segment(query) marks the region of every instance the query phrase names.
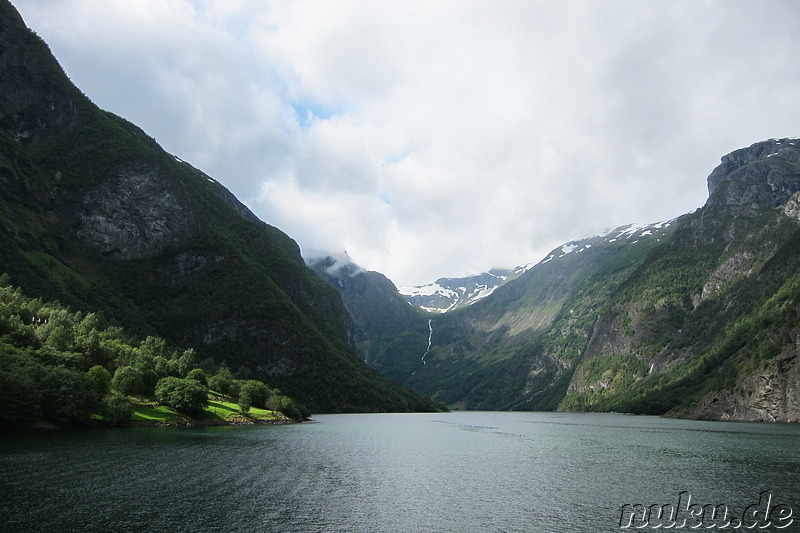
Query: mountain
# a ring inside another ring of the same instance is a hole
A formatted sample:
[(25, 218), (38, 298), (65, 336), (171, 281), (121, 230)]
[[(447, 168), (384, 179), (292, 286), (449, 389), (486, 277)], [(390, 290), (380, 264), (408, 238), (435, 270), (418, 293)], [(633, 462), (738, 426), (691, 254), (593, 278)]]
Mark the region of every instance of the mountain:
[[(702, 208), (666, 223), (624, 226), (602, 236), (566, 243), (535, 265), (518, 268), (486, 298), (443, 314), (416, 317), (404, 323), (414, 343), (372, 363), (393, 379), (452, 407), (471, 409), (511, 409), (633, 412), (708, 419), (783, 421), (800, 420), (800, 242), (800, 139), (770, 139), (725, 155), (708, 178), (709, 199)], [(358, 330), (362, 319), (354, 301), (345, 300)], [(371, 322), (381, 322), (380, 306), (372, 302)]]
[(297, 244), (283, 232), (259, 220), (222, 185), (189, 164), (165, 152), (150, 136), (128, 121), (95, 107), (69, 80), (45, 44), (25, 24), (8, 0), (0, 0), (0, 269), (28, 295), (56, 300), (76, 310), (98, 310), (109, 322), (122, 325), (137, 335), (158, 335), (179, 346), (194, 348), (201, 359), (209, 357), (243, 373), (261, 376), (315, 411), (435, 410), (435, 404), (382, 378), (358, 360), (353, 342), (353, 325), (338, 293), (303, 263)]
[(308, 261), (309, 266), (341, 293), (344, 304), (354, 322), (354, 340), (358, 351), (364, 362), (391, 379), (403, 379), (412, 372), (416, 363), (424, 354), (429, 337), (428, 314), (414, 307), (400, 295), (395, 285), (382, 274), (364, 269), (354, 263), (345, 253), (344, 255), (312, 259)]
[(442, 313), (462, 307), (471, 305), (477, 301), (488, 296), (499, 286), (507, 280), (512, 271), (503, 269), (493, 269), (488, 272), (462, 278), (440, 278), (433, 283), (419, 286), (408, 286), (399, 288), (399, 292), (408, 302), (422, 310), (430, 312)]
[[(441, 278), (430, 284), (415, 286), (405, 286), (398, 289), (399, 293), (410, 303), (421, 310), (434, 313), (443, 313), (471, 305), (491, 295), (499, 286), (520, 276), (535, 265), (527, 264), (511, 270), (496, 268), (480, 274), (459, 278)], [(609, 231), (607, 235), (594, 237), (566, 243), (549, 254), (542, 262), (546, 263), (556, 258), (560, 258), (576, 250), (579, 253), (596, 241), (602, 241), (603, 237), (612, 242), (623, 239), (631, 240), (646, 237), (662, 229), (663, 223), (658, 224), (628, 224)]]
[[(605, 235), (569, 242), (554, 250), (537, 265), (518, 268), (518, 277), (498, 287), (492, 295), (469, 307), (447, 313), (431, 321), (431, 347), (425, 365), (405, 379), (396, 379), (447, 404), (466, 409), (525, 409), (548, 410), (558, 406), (569, 371), (568, 359), (574, 356), (592, 316), (610, 292), (620, 285), (638, 264), (674, 230), (671, 222), (646, 226), (622, 227)], [(544, 344), (550, 344), (549, 353), (539, 353)]]
[[(380, 273), (367, 271), (345, 256), (311, 260), (308, 264), (339, 291), (354, 322), (359, 353), (366, 362), (387, 377), (457, 407), (473, 409), (504, 409), (519, 406), (518, 390), (508, 389), (499, 394), (489, 393), (479, 386), (472, 394), (463, 390), (484, 380), (487, 373), (492, 376), (502, 368), (512, 353), (525, 350), (542, 332), (558, 302), (562, 303), (593, 267), (606, 260), (628, 266), (624, 268), (612, 264), (599, 274), (606, 275), (616, 268), (626, 272), (654, 246), (671, 233), (672, 222), (658, 224), (620, 227), (606, 235), (570, 242), (556, 249), (537, 265), (520, 266), (507, 276), (508, 282), (497, 287), (491, 296), (475, 300), (470, 307), (465, 306), (442, 315), (429, 313), (409, 305), (391, 282)], [(449, 344), (449, 355), (442, 360), (444, 344)], [(502, 360), (499, 366), (487, 363), (494, 358)], [(536, 408), (555, 408), (550, 404), (536, 404)], [(610, 284), (606, 278), (599, 283)]]
[(652, 253), (600, 312), (560, 407), (565, 409), (630, 410), (641, 412), (665, 412), (698, 418), (747, 420), (797, 420), (800, 416), (800, 368), (797, 363), (800, 327), (800, 139), (770, 139), (726, 155), (708, 178), (709, 199), (703, 208), (681, 218), (672, 238)]

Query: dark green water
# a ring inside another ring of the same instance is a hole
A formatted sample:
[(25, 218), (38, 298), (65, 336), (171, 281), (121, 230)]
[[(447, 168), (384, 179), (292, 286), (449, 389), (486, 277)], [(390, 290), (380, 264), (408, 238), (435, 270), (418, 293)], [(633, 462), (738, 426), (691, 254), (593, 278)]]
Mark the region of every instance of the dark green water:
[(58, 532), (186, 531), (395, 532), (617, 532), (623, 504), (676, 504), (683, 490), (702, 504), (725, 504), (736, 511), (758, 502), (762, 490), (795, 511), (793, 525), (777, 531), (800, 531), (800, 424), (713, 423), (605, 414), (459, 412), (448, 414), (331, 415), (316, 417), (316, 422), (291, 426), (98, 430), (50, 434), (2, 436), (0, 447), (0, 530)]

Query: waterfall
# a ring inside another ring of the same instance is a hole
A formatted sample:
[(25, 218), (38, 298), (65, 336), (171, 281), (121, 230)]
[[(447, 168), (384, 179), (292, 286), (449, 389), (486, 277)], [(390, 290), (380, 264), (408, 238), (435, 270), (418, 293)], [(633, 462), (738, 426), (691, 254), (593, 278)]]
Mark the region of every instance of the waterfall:
[(425, 363), (426, 365), (425, 359), (428, 354), (429, 354), (431, 346), (432, 340), (432, 334), (433, 330), (432, 325), (432, 319), (429, 319), (428, 322), (429, 333), (428, 342), (426, 350), (421, 359), (424, 365)]

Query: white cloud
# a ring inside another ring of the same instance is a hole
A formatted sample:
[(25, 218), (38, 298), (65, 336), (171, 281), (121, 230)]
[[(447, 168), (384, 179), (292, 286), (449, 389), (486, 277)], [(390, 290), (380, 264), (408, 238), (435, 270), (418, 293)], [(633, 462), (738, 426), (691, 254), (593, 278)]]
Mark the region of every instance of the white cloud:
[(637, 0), (379, 2), (364, 0), (299, 0), (294, 2), (249, 0), (15, 0), (26, 21), (47, 40), (76, 84), (101, 106), (138, 123), (168, 149), (221, 181), (263, 218), (297, 239), (305, 253), (346, 250), (362, 266), (383, 272), (401, 286), (538, 260), (562, 242), (617, 224), (671, 218), (699, 207), (705, 200), (705, 178), (724, 153), (768, 137), (797, 135), (799, 65), (792, 57), (800, 39), (800, 6), (794, 2), (705, 1), (641, 2)]

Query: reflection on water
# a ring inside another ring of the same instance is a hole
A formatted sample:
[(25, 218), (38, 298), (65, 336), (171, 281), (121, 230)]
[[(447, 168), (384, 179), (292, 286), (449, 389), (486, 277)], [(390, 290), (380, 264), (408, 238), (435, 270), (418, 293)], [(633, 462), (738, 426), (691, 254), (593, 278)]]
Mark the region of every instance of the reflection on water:
[(619, 531), (620, 508), (627, 503), (664, 504), (677, 502), (679, 493), (688, 490), (697, 501), (745, 509), (765, 490), (800, 514), (800, 460), (797, 456), (800, 425), (715, 423), (617, 415), (544, 413), (456, 413), (444, 414), (326, 415), (307, 425), (281, 426), (104, 430), (37, 435), (4, 435), (0, 447), (0, 520), (8, 531), (302, 531), (385, 532), (518, 531)]

